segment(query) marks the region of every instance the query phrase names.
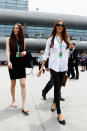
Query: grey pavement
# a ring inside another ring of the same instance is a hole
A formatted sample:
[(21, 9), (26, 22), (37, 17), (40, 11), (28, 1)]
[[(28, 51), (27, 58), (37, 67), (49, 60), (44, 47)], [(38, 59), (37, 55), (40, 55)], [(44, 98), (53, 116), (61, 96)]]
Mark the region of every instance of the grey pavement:
[[(27, 107), (28, 107), (30, 111), (29, 115), (26, 116), (22, 113), (21, 108), (21, 90), (19, 80), (17, 80), (16, 87), (16, 101), (18, 106), (17, 109), (13, 109), (10, 105), (11, 105), (10, 83), (9, 75), (8, 72), (8, 68), (3, 66), (4, 67), (0, 67), (0, 131), (86, 131), (87, 129), (87, 71), (83, 72), (80, 72), (80, 79), (78, 80), (72, 80), (68, 79), (66, 86), (67, 87), (62, 87), (62, 97), (66, 98), (64, 102), (61, 101), (61, 108), (63, 116), (66, 121), (66, 125), (64, 126), (59, 124), (57, 120), (57, 116), (56, 112), (51, 113), (50, 109), (53, 99), (53, 87), (47, 95), (47, 101), (43, 100), (41, 94), (43, 89), (50, 77), (50, 76), (49, 72), (44, 72), (46, 73), (42, 74), (40, 78), (37, 78), (38, 67), (36, 65), (33, 70), (33, 71), (34, 72), (27, 76), (26, 82), (27, 98), (26, 97), (27, 103)], [(31, 71), (31, 69), (27, 69), (27, 73), (28, 75)]]

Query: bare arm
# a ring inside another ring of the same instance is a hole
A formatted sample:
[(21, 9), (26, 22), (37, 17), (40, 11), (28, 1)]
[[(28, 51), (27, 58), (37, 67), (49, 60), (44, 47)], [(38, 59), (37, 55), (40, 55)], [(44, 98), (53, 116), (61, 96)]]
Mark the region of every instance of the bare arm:
[(50, 41), (52, 40), (47, 40), (45, 51), (42, 62), (41, 63), (41, 68), (37, 75), (37, 77), (40, 77), (43, 70), (43, 69), (48, 57), (49, 57), (50, 51)]
[(6, 56), (7, 58), (8, 68), (12, 69), (12, 63), (10, 61), (10, 51), (9, 42), (9, 38), (7, 38), (6, 43)]

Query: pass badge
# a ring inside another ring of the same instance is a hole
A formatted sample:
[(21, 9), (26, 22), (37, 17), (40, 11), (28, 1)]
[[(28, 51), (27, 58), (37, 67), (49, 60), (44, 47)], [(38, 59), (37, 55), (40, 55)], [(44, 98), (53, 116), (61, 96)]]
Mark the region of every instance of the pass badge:
[(20, 57), (20, 52), (17, 52), (16, 55), (16, 57)]
[(59, 52), (59, 58), (62, 58), (62, 52)]

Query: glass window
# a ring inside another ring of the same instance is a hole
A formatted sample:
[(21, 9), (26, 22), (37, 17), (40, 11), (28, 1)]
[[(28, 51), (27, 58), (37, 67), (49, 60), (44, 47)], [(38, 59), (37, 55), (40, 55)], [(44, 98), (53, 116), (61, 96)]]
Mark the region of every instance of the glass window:
[(0, 32), (3, 32), (1, 33), (5, 32), (5, 28), (0, 28)]
[(14, 6), (16, 7), (16, 3), (7, 3), (7, 7), (8, 5), (9, 7), (11, 6), (15, 7)]
[(22, 4), (19, 4), (15, 7), (20, 8), (24, 8), (26, 6)]
[(7, 1), (7, 3), (16, 4), (18, 2), (15, 0), (11, 0)]
[(0, 0), (0, 3), (6, 3), (7, 0)]
[(28, 10), (28, 0), (24, 1), (26, 0), (0, 0), (0, 8), (5, 8), (16, 9), (16, 8), (20, 10), (20, 9), (24, 10), (22, 9), (27, 10)]

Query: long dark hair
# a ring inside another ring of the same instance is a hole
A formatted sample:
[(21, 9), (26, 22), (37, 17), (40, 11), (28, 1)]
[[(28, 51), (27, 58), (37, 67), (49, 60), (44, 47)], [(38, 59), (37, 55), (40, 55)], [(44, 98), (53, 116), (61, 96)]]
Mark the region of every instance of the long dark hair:
[(56, 33), (56, 24), (59, 24), (57, 23), (62, 22), (64, 26), (63, 25), (62, 38), (64, 40), (67, 45), (67, 48), (70, 48), (70, 43), (68, 35), (66, 31), (66, 27), (63, 21), (61, 20), (57, 20), (55, 23), (51, 34), (52, 38), (50, 48), (53, 48), (54, 44), (54, 40)]
[(10, 37), (9, 42), (10, 50), (11, 54), (15, 54), (16, 52), (17, 46), (16, 42), (17, 40), (13, 30), (15, 25), (17, 25), (19, 28), (18, 37), (18, 41), (20, 45), (20, 50), (23, 51), (24, 49), (24, 35), (22, 25), (20, 23), (16, 23), (13, 27)]

